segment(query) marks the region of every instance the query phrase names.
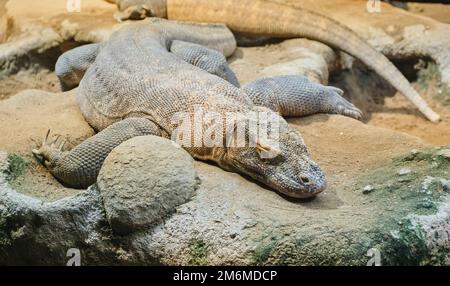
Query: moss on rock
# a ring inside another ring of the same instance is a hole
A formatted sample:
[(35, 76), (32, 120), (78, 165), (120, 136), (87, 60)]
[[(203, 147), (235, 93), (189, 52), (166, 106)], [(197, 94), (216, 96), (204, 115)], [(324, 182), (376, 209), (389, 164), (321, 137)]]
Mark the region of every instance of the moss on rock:
[(208, 263), (208, 258), (207, 260), (208, 254), (208, 247), (205, 242), (201, 241), (194, 241), (196, 240), (190, 242), (189, 248), (191, 256), (191, 258), (189, 262), (189, 265), (196, 266), (200, 266), (209, 264)]
[(420, 63), (421, 67), (418, 73), (418, 78), (417, 83), (420, 88), (423, 92), (432, 94), (433, 98), (434, 98), (440, 102), (445, 105), (450, 105), (450, 88), (446, 84), (442, 82), (441, 77), (441, 73), (437, 64), (432, 62), (426, 63)]
[(7, 160), (8, 162), (8, 168), (4, 171), (6, 176), (6, 180), (10, 183), (14, 181), (19, 177), (25, 173), (28, 164), (27, 163), (23, 158), (15, 154), (8, 154)]
[[(445, 157), (447, 147), (442, 147), (410, 152), (395, 159), (389, 164), (382, 166), (367, 173), (358, 178), (357, 182), (344, 192), (355, 192), (356, 199), (351, 207), (354, 211), (343, 214), (331, 211), (330, 222), (346, 221), (350, 226), (344, 227), (332, 224), (328, 227), (321, 227), (319, 223), (311, 220), (310, 224), (316, 225), (313, 231), (301, 228), (293, 229), (289, 232), (272, 233), (261, 237), (253, 253), (254, 264), (262, 265), (374, 265), (374, 253), (378, 253), (381, 265), (442, 265), (447, 263), (448, 252), (447, 248), (437, 249), (430, 249), (427, 245), (429, 241), (420, 225), (413, 219), (418, 216), (434, 215), (445, 201), (449, 201), (449, 195), (443, 191), (440, 179), (449, 177), (450, 167), (450, 158)], [(369, 193), (363, 192), (365, 186), (370, 184), (375, 189)], [(363, 219), (357, 216), (365, 208)]]

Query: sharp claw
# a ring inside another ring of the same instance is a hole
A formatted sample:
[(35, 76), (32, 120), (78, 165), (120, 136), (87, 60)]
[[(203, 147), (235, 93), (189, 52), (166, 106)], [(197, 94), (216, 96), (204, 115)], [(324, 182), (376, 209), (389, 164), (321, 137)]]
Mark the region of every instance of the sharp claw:
[(345, 93), (344, 92), (342, 89), (336, 87), (330, 86), (328, 87), (333, 91), (337, 93), (341, 96)]
[(47, 133), (43, 142), (43, 145), (47, 143), (49, 141), (47, 141), (49, 137), (50, 133), (50, 128), (49, 130), (48, 128)]
[(58, 141), (61, 137), (61, 135), (57, 135), (54, 137), (56, 137), (51, 144), (51, 146), (56, 146), (58, 142)]
[(66, 144), (67, 140), (63, 138), (57, 147), (61, 152)]
[(32, 152), (34, 156), (38, 161), (42, 162), (44, 158), (43, 157), (42, 153), (38, 150), (37, 149), (33, 149)]
[(363, 116), (363, 113), (362, 112), (358, 110), (356, 114), (356, 118), (357, 120), (361, 120)]

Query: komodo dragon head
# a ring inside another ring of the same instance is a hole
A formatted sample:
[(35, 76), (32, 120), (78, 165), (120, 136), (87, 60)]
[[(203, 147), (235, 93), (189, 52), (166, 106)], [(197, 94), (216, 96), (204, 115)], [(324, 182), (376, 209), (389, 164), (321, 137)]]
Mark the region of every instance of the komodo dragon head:
[[(283, 194), (295, 198), (307, 198), (314, 197), (325, 189), (327, 184), (324, 172), (321, 169), (310, 157), (306, 146), (300, 134), (295, 130), (288, 126), (287, 122), (281, 117), (279, 117), (279, 134), (277, 142), (267, 140), (263, 141), (256, 139), (255, 143), (256, 147), (233, 147), (223, 148), (223, 153), (217, 163), (223, 168), (232, 171), (245, 174)], [(245, 137), (250, 138), (255, 137), (248, 134), (248, 129)], [(227, 146), (237, 146), (232, 144)]]

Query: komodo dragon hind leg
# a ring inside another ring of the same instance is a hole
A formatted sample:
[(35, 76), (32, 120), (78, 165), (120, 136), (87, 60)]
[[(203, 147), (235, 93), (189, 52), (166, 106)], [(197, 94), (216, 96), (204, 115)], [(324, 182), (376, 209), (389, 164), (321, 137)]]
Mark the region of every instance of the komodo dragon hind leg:
[(361, 119), (362, 113), (359, 109), (342, 97), (343, 91), (335, 87), (325, 86), (309, 81), (306, 77), (293, 75), (291, 76), (280, 76), (258, 79), (244, 86), (243, 89), (252, 100), (254, 104), (264, 106), (278, 112), (283, 116), (304, 116), (319, 113), (329, 113), (345, 115), (357, 119)]
[(33, 150), (33, 154), (42, 161), (52, 174), (61, 182), (69, 187), (80, 188), (86, 188), (95, 182), (101, 167), (108, 154), (117, 146), (123, 142), (137, 136), (152, 135), (161, 136), (161, 131), (159, 127), (151, 121), (145, 118), (128, 118), (111, 125), (94, 136), (88, 139), (70, 151), (64, 151), (62, 142), (58, 137), (50, 141), (48, 132), (41, 147), (38, 149)]
[(94, 44), (90, 44), (84, 45), (68, 51), (61, 55), (58, 59), (55, 66), (55, 72), (59, 79), (61, 84), (61, 87), (64, 91), (69, 90), (77, 86), (81, 80), (84, 75), (86, 71), (89, 67), (95, 60), (99, 50), (100, 44), (96, 43)]
[(170, 51), (185, 61), (206, 71), (210, 73), (218, 76), (224, 79), (232, 84), (237, 87), (241, 87), (235, 73), (231, 69), (228, 64), (224, 55), (218, 51), (208, 48), (204, 46), (192, 43), (176, 40), (171, 43)]

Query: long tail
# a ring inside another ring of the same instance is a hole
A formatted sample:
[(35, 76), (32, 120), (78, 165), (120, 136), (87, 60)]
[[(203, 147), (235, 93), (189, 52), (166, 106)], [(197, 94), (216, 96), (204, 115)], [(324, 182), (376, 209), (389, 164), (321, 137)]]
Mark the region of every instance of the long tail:
[(440, 120), (439, 114), (435, 113), (414, 89), (403, 75), (385, 56), (377, 51), (354, 32), (337, 22), (329, 18), (311, 11), (291, 7), (266, 1), (255, 0), (167, 0), (167, 15), (169, 19), (202, 22), (224, 23), (233, 31), (253, 35), (284, 37), (302, 37), (319, 41), (336, 48), (344, 51), (357, 58), (374, 70), (408, 98), (430, 121), (435, 122)]

